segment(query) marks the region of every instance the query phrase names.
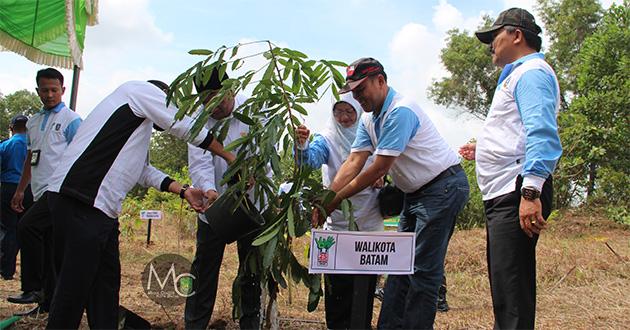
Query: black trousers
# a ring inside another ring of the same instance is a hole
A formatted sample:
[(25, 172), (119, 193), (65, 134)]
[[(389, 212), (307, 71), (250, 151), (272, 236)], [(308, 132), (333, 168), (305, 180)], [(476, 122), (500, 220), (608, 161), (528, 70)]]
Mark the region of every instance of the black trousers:
[[(195, 277), (193, 287), (195, 294), (187, 298), (185, 309), (185, 329), (206, 329), (211, 318), (216, 298), (220, 269), (226, 244), (211, 228), (208, 224), (198, 219), (196, 251), (192, 265), (191, 272)], [(240, 329), (260, 329), (260, 304), (261, 286), (259, 274), (250, 272), (247, 263), (247, 257), (249, 253), (257, 253), (251, 244), (255, 235), (250, 235), (237, 242), (239, 261), (239, 270), (245, 269), (244, 277), (238, 280), (238, 288), (232, 288), (240, 290), (241, 296), (241, 309), (242, 315), (239, 320)]]
[[(495, 323), (495, 329), (533, 329), (535, 322), (536, 296), (536, 246), (539, 235), (529, 238), (521, 229), (519, 220), (520, 190), (522, 180), (519, 176), (517, 180), (517, 187), (515, 191), (484, 202), (487, 219), (487, 257)], [(542, 214), (545, 219), (550, 215), (553, 191), (552, 178), (548, 178), (544, 184), (541, 194)]]
[[(15, 193), (17, 187), (16, 183), (2, 182), (1, 187), (0, 198), (1, 202), (0, 211), (0, 273), (3, 278), (12, 278), (16, 270), (16, 260), (20, 247), (17, 237), (17, 229), (19, 221), (24, 214), (15, 212), (11, 207), (11, 201)], [(29, 185), (25, 191), (23, 203), (26, 210), (32, 205), (32, 195)]]
[(356, 275), (334, 274), (324, 275), (325, 283), (325, 304), (326, 324), (328, 329), (351, 329), (352, 310), (355, 279), (361, 277), (367, 278), (369, 283), (367, 290), (367, 300), (365, 303), (365, 317), (359, 329), (370, 329), (372, 320), (374, 295), (377, 279), (377, 275)]
[(97, 209), (66, 196), (50, 192), (49, 203), (52, 207), (54, 254), (54, 263), (57, 274), (57, 281), (50, 309), (47, 329), (78, 329), (85, 309), (87, 313), (88, 323), (91, 329), (118, 329), (118, 307), (120, 283), (120, 269), (118, 231), (118, 220), (109, 217)]
[(44, 299), (42, 306), (48, 310), (54, 289), (55, 281), (53, 269), (52, 254), (52, 221), (48, 201), (49, 192), (45, 192), (23, 216), (18, 225), (18, 240), (21, 247), (21, 287), (23, 292), (39, 291), (44, 290)]

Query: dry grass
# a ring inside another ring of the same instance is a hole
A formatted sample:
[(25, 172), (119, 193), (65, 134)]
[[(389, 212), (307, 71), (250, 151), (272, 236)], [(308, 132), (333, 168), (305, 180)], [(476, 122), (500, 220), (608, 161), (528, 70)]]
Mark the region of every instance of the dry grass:
[[(563, 218), (555, 221), (538, 242), (538, 290), (537, 327), (543, 329), (624, 329), (629, 327), (630, 300), (630, 230), (595, 215), (566, 214)], [(489, 286), (486, 274), (485, 247), (485, 232), (482, 228), (454, 233), (447, 258), (448, 298), (452, 310), (447, 313), (437, 314), (436, 329), (487, 329), (492, 327), (493, 321)], [(137, 230), (135, 239), (121, 237), (121, 250), (123, 269), (121, 292), (121, 304), (145, 317), (154, 324), (170, 328), (183, 328), (183, 306), (164, 310), (145, 296), (140, 285), (140, 274), (145, 264), (155, 255), (168, 252), (176, 252), (191, 259), (194, 251), (194, 238), (189, 235), (178, 242), (175, 220), (159, 222), (154, 228), (153, 245), (145, 247), (144, 229)], [(279, 306), (282, 329), (325, 329), (323, 307), (323, 301), (314, 313), (306, 312), (306, 290), (301, 286), (280, 292)], [(236, 248), (233, 244), (227, 247), (221, 272), (219, 292), (213, 318), (216, 325), (223, 325), (228, 329), (239, 328), (231, 319), (231, 284), (238, 266)], [(20, 307), (6, 303), (5, 297), (18, 291), (19, 281), (0, 281), (0, 319), (6, 318)], [(15, 326), (19, 329), (42, 328), (45, 322), (41, 320), (30, 319), (19, 321)], [(306, 241), (301, 240), (296, 243), (296, 254), (302, 255)], [(378, 301), (374, 309), (374, 326), (380, 307)]]

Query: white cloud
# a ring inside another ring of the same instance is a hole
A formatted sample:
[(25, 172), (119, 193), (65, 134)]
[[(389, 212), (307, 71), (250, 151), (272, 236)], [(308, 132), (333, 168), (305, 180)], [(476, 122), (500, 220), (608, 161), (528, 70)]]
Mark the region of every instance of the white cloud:
[(100, 2), (99, 13), (99, 24), (88, 29), (87, 36), (86, 49), (98, 51), (110, 51), (119, 52), (127, 47), (137, 48), (146, 47), (153, 48), (163, 46), (173, 41), (173, 34), (162, 31), (155, 23), (155, 19), (148, 9), (149, 5), (149, 0), (109, 0)]
[(433, 7), (434, 13), (432, 21), (436, 28), (440, 31), (446, 31), (452, 28), (460, 25), (464, 19), (462, 13), (456, 8), (445, 0), (440, 0), (438, 5)]
[(449, 109), (434, 104), (427, 96), (427, 89), (432, 81), (448, 74), (440, 62), (440, 51), (446, 44), (446, 31), (456, 27), (461, 29), (474, 30), (479, 23), (482, 12), (472, 17), (466, 17), (455, 7), (444, 0), (441, 0), (437, 6), (433, 7), (434, 13), (432, 20), (433, 26), (429, 27), (421, 24), (412, 22), (405, 25), (393, 36), (389, 46), (391, 67), (386, 69), (390, 78), (390, 84), (398, 91), (415, 99), (430, 117), (440, 132), (452, 148), (456, 149), (460, 145), (472, 138), (481, 127), (481, 121), (461, 113), (461, 110)]

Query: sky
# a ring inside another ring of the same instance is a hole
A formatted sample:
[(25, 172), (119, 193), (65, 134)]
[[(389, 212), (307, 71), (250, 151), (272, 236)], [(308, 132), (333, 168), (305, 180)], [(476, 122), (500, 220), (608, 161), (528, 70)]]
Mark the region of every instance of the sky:
[[(241, 42), (256, 40), (271, 40), (277, 45), (302, 51), (314, 59), (333, 59), (349, 63), (361, 57), (374, 57), (384, 65), (389, 85), (398, 91), (415, 99), (430, 117), (442, 135), (454, 150), (475, 136), (481, 128), (482, 122), (455, 108), (450, 109), (434, 104), (427, 96), (427, 88), (432, 81), (448, 75), (439, 60), (440, 51), (446, 44), (446, 31), (456, 28), (473, 32), (485, 14), (496, 17), (502, 10), (517, 6), (534, 13), (535, 0), (480, 0), (476, 1), (442, 0), (433, 1), (399, 0), (271, 0), (264, 1), (238, 0), (217, 2), (197, 0), (176, 1), (168, 0), (107, 0), (99, 2), (99, 25), (87, 28), (84, 55), (84, 69), (81, 73), (76, 111), (84, 118), (105, 97), (119, 85), (130, 80), (159, 79), (169, 83), (179, 74), (203, 58), (187, 54), (188, 50), (197, 48), (216, 49), (222, 45), (231, 46)], [(35, 91), (35, 72), (43, 67), (11, 52), (0, 52), (0, 93), (6, 95), (22, 89)], [(323, 97), (321, 103), (308, 107), (309, 116), (304, 119), (307, 126), (314, 132), (322, 131), (330, 115), (331, 98)], [(69, 104), (72, 71), (61, 70), (67, 80), (64, 101)], [(605, 0), (602, 5), (607, 8), (613, 0)]]

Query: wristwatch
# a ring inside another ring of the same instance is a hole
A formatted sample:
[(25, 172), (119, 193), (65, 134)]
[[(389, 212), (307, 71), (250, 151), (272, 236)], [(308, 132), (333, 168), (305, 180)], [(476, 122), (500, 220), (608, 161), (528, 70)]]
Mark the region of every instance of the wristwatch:
[(184, 184), (180, 190), (179, 195), (180, 198), (183, 199), (186, 197), (184, 195), (187, 189), (191, 186), (187, 184)]
[(525, 199), (529, 201), (533, 201), (539, 198), (540, 196), (540, 191), (538, 191), (535, 187), (531, 187), (527, 186), (529, 187), (522, 187), (521, 190), (521, 196)]

